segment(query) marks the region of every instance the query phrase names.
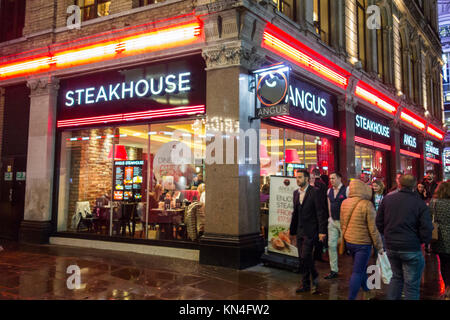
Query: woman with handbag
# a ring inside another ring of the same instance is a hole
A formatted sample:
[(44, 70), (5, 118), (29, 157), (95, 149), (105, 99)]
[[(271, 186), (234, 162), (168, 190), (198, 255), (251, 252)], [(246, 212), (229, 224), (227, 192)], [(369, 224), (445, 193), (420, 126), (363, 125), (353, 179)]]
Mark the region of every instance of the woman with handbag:
[(376, 215), (374, 206), (371, 201), (372, 197), (372, 191), (370, 187), (360, 180), (351, 180), (349, 187), (349, 197), (342, 203), (341, 210), (341, 224), (342, 232), (346, 245), (353, 259), (353, 272), (350, 281), (349, 296), (349, 300), (355, 300), (361, 287), (367, 300), (373, 297), (373, 292), (369, 291), (367, 284), (367, 268), (371, 252), (372, 244), (381, 254), (383, 250), (382, 240), (375, 223)]
[(438, 187), (430, 203), (430, 209), (433, 221), (434, 230), (433, 231), (433, 236), (432, 249), (439, 257), (442, 277), (445, 284), (446, 290), (443, 298), (450, 299), (450, 181), (442, 182)]

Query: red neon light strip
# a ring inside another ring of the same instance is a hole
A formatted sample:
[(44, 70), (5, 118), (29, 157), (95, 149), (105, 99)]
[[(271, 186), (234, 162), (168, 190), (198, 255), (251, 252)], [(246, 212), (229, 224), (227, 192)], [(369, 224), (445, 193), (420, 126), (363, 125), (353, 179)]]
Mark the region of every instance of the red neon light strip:
[(392, 100), (383, 94), (362, 81), (360, 81), (356, 87), (355, 91), (355, 95), (372, 104), (387, 112), (392, 114), (396, 114), (399, 103)]
[(94, 62), (108, 60), (127, 55), (131, 55), (146, 52), (157, 51), (178, 46), (186, 45), (194, 42), (200, 38), (201, 32), (201, 23), (196, 21), (153, 30), (148, 32), (78, 47), (33, 58), (25, 59), (11, 63), (0, 65), (0, 80), (33, 73), (48, 71), (52, 69), (61, 69)]
[(392, 150), (391, 146), (384, 144), (380, 143), (370, 140), (356, 136), (355, 137), (355, 142), (378, 148), (390, 151)]
[(170, 117), (184, 115), (202, 114), (205, 113), (205, 105), (200, 106), (178, 107), (179, 108), (162, 109), (149, 111), (119, 114), (108, 116), (101, 116), (57, 121), (57, 128), (67, 127), (87, 125), (99, 124), (103, 124), (115, 122), (130, 121), (145, 119), (149, 119), (165, 117)]
[(421, 158), (420, 154), (412, 152), (402, 149), (400, 149), (400, 153), (404, 155), (420, 159)]
[(269, 23), (264, 30), (262, 46), (273, 52), (281, 55), (293, 62), (299, 66), (344, 89), (347, 88), (350, 75), (348, 72), (326, 59), (316, 52), (312, 50), (280, 29)]
[(278, 117), (273, 117), (270, 119), (280, 122), (284, 123), (298, 127), (303, 128), (322, 133), (336, 137), (339, 137), (340, 135), (339, 131), (335, 130), (325, 127), (308, 122), (301, 120), (288, 116), (276, 116)]
[(426, 125), (426, 121), (421, 118), (410, 111), (406, 109), (403, 109), (400, 116), (401, 119), (406, 122), (423, 131), (425, 129)]
[(439, 164), (442, 162), (440, 161), (439, 160), (427, 157), (426, 156), (426, 160), (433, 163), (438, 164)]
[(444, 132), (436, 128), (430, 124), (429, 124), (427, 129), (427, 133), (436, 138), (442, 141), (443, 139), (444, 141)]

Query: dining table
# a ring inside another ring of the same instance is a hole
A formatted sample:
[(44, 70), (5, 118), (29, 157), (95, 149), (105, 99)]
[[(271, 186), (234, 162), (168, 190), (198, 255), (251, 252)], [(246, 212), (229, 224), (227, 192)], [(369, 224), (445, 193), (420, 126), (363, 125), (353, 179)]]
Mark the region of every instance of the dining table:
[(160, 225), (161, 234), (160, 235), (161, 239), (168, 240), (174, 240), (177, 236), (173, 231), (174, 225), (178, 231), (179, 225), (184, 226), (184, 218), (185, 208), (162, 209), (156, 208), (150, 210), (149, 223), (156, 224)]

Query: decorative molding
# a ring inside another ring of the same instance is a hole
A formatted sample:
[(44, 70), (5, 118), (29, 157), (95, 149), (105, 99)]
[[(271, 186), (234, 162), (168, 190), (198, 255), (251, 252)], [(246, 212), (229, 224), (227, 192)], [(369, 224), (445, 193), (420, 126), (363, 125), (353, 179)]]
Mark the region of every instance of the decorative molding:
[(206, 62), (207, 67), (206, 70), (238, 66), (242, 66), (250, 70), (260, 67), (265, 61), (264, 55), (260, 54), (255, 46), (248, 47), (241, 43), (233, 43), (231, 44), (225, 44), (203, 49), (202, 55)]
[(346, 111), (351, 113), (355, 113), (355, 110), (358, 104), (357, 99), (352, 95), (341, 95), (337, 97), (338, 103), (338, 111)]
[(27, 82), (27, 86), (30, 90), (30, 97), (33, 96), (47, 95), (51, 94), (55, 94), (58, 92), (59, 88), (59, 79), (49, 76), (49, 77), (30, 79)]

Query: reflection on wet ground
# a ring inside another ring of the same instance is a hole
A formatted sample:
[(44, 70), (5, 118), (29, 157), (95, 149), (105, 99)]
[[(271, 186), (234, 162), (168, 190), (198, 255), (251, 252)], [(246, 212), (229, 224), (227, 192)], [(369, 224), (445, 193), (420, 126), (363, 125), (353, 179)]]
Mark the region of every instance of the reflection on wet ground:
[[(227, 299), (242, 300), (288, 299), (293, 300), (339, 300), (347, 298), (349, 280), (351, 273), (351, 258), (347, 256), (340, 256), (340, 278), (336, 280), (322, 280), (329, 270), (328, 263), (316, 262), (321, 278), (319, 287), (321, 293), (313, 296), (309, 293), (296, 294), (295, 290), (298, 285), (299, 275), (288, 271), (266, 267), (259, 265), (242, 271), (219, 267), (201, 265), (196, 262), (178, 259), (101, 250), (50, 245), (25, 245), (12, 242), (0, 241), (4, 249), (0, 254), (0, 299), (48, 299), (107, 300), (160, 299), (223, 300)], [(435, 254), (428, 254), (426, 258), (426, 267), (422, 283), (422, 299), (438, 299), (443, 285), (439, 275), (437, 260)], [(71, 290), (67, 288), (67, 268), (72, 265), (77, 265), (81, 270), (81, 289)], [(381, 290), (377, 290), (377, 299), (383, 299), (387, 288), (382, 284)]]

